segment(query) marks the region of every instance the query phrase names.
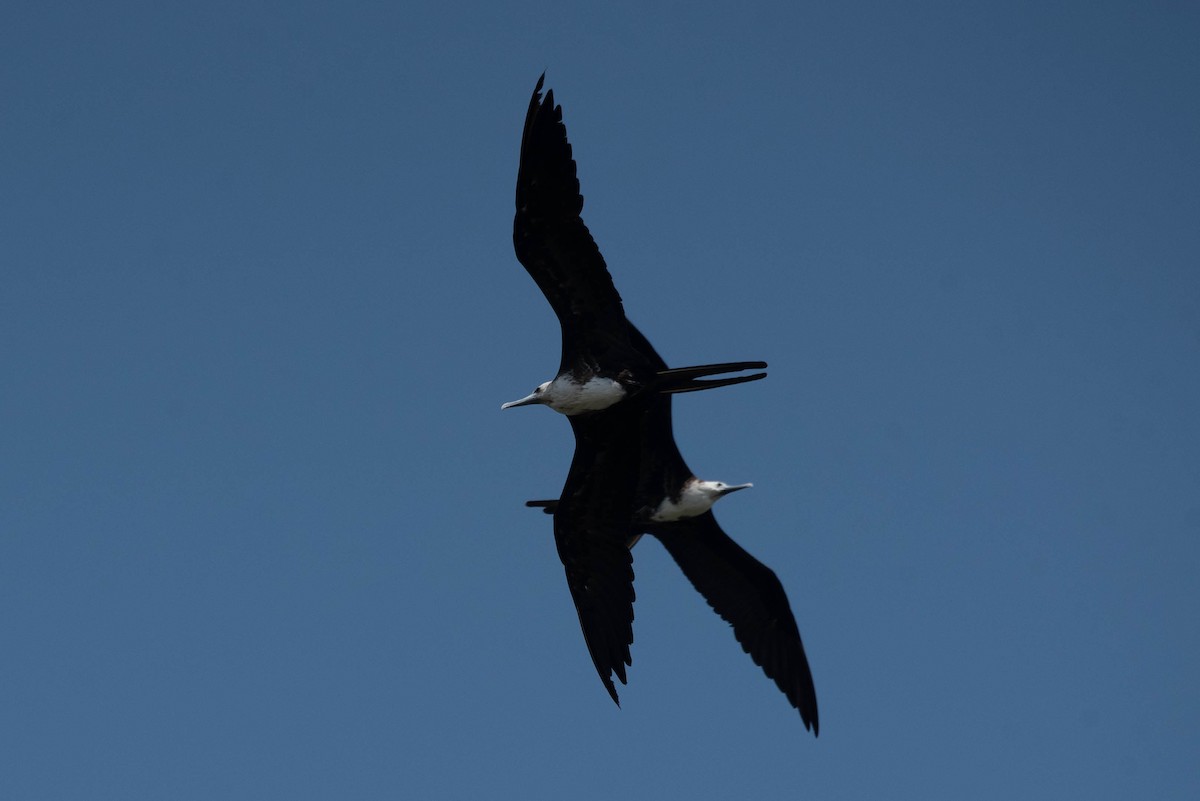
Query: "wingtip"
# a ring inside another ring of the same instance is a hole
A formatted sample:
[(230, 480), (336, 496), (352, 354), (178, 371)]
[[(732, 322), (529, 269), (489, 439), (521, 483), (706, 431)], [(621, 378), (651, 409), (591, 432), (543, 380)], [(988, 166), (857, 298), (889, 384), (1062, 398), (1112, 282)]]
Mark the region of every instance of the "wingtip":
[(618, 695), (611, 677), (607, 678), (603, 678), (603, 682), (606, 689), (611, 698), (618, 708), (620, 708), (620, 703)]
[(819, 737), (819, 715), (815, 693), (809, 692), (806, 698), (797, 699), (798, 703), (794, 704), (801, 717), (806, 730), (811, 731), (814, 737)]
[(631, 659), (627, 653), (622, 661), (621, 659), (612, 667), (607, 675), (601, 674), (601, 678), (604, 685), (610, 696), (619, 709), (621, 707), (613, 678), (613, 674), (623, 685), (627, 685), (627, 675), (624, 666), (633, 664)]

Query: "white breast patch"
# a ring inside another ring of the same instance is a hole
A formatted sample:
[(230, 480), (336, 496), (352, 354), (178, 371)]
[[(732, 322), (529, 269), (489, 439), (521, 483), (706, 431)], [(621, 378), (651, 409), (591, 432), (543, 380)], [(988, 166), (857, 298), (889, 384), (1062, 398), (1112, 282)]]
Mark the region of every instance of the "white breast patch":
[(547, 389), (548, 400), (547, 404), (556, 411), (570, 416), (605, 409), (617, 403), (625, 397), (627, 391), (616, 381), (608, 378), (594, 377), (581, 385), (571, 380), (569, 376), (560, 376), (554, 380)]

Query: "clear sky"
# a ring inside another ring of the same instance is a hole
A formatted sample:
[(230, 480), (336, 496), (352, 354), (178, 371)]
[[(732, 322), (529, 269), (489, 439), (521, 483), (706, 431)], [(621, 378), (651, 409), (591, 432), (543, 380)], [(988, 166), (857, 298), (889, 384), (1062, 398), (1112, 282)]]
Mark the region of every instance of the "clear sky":
[[(1193, 3), (433, 3), (36, 3), (7, 8), (0, 29), (0, 796), (16, 799), (735, 798), (892, 799), (1194, 799), (1200, 796), (1200, 56), (1200, 7)], [(558, 361), (558, 323), (511, 251), (513, 191), (523, 113), (541, 71), (563, 105), (593, 230), (632, 318), (671, 364), (764, 358), (768, 380), (676, 401), (677, 441), (702, 477), (756, 484), (717, 507), (726, 531), (780, 574), (806, 642), (821, 704), (821, 737), (815, 740), (653, 540), (637, 546), (634, 661), (617, 710), (587, 657), (546, 518), (521, 502), (559, 493), (573, 447), (567, 422), (545, 408), (498, 410), (552, 375)]]

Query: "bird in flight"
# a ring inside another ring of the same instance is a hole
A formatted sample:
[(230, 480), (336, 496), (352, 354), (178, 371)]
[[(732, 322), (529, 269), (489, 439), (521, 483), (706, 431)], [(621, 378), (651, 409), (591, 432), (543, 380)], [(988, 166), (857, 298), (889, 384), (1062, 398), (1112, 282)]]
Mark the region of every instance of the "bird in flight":
[(767, 367), (762, 361), (732, 362), (673, 369), (656, 369), (630, 344), (624, 308), (601, 253), (581, 217), (583, 200), (560, 106), (555, 105), (552, 89), (542, 100), (543, 73), (533, 92), (524, 124), (517, 182), (513, 240), (517, 257), (543, 293), (560, 321), (562, 340), (561, 360), (557, 375), (523, 398), (502, 405), (504, 409), (540, 403), (569, 416), (602, 410), (640, 392), (684, 393), (762, 379), (765, 373), (708, 379), (702, 377)]
[(686, 467), (673, 438), (670, 395), (754, 381), (766, 373), (706, 378), (768, 366), (759, 360), (670, 369), (627, 316), (603, 258), (581, 217), (583, 203), (571, 148), (552, 89), (542, 98), (544, 75), (538, 80), (529, 104), (522, 136), (513, 239), (517, 257), (546, 297), (561, 325), (562, 353), (558, 374), (526, 396), (501, 407), (544, 404), (568, 417), (577, 445), (560, 498), (553, 501), (530, 501), (553, 515), (556, 546), (591, 658), (610, 697), (619, 702), (612, 676), (626, 684), (632, 638), (634, 581), (631, 547), (644, 532), (662, 541), (691, 582), (722, 617), (732, 624), (738, 641), (799, 710), (806, 727), (817, 730), (815, 691), (799, 634), (785, 594), (775, 574), (734, 543), (718, 526), (710, 508), (719, 498), (750, 486), (700, 480)]

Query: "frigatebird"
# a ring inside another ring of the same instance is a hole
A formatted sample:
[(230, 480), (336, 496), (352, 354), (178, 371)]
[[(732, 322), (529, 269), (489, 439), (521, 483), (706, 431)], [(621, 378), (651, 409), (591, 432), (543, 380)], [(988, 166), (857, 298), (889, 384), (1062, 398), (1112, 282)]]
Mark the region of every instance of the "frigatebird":
[[(806, 729), (820, 732), (814, 683), (800, 634), (784, 588), (775, 573), (732, 540), (720, 527), (710, 509), (717, 500), (750, 484), (731, 485), (698, 479), (687, 466), (673, 437), (670, 395), (650, 395), (636, 405), (645, 408), (636, 420), (613, 418), (605, 446), (621, 453), (636, 446), (641, 454), (632, 460), (638, 463), (639, 477), (624, 543), (628, 552), (645, 532), (660, 541), (688, 579), (718, 615), (732, 626), (736, 640), (799, 712)], [(665, 363), (635, 327), (629, 325), (629, 338), (649, 360), (665, 368)], [(528, 501), (526, 505), (555, 515), (556, 539), (563, 500)], [(607, 564), (624, 564), (615, 554), (606, 554)], [(610, 680), (602, 673), (611, 694), (615, 695)], [(614, 624), (604, 627), (594, 623), (601, 630), (610, 631)], [(608, 509), (610, 520), (619, 516)], [(623, 665), (617, 675), (624, 681)]]
[(690, 392), (762, 379), (765, 373), (705, 380), (701, 377), (767, 367), (764, 361), (733, 362), (673, 369), (655, 369), (629, 341), (624, 307), (598, 247), (580, 216), (583, 202), (571, 148), (562, 119), (562, 108), (554, 103), (553, 90), (548, 90), (542, 102), (543, 72), (532, 95), (524, 125), (517, 182), (513, 240), (517, 258), (538, 285), (560, 321), (562, 341), (561, 361), (556, 377), (538, 386), (526, 397), (501, 405), (503, 409), (540, 403), (569, 416), (602, 410), (642, 390), (664, 393)]

